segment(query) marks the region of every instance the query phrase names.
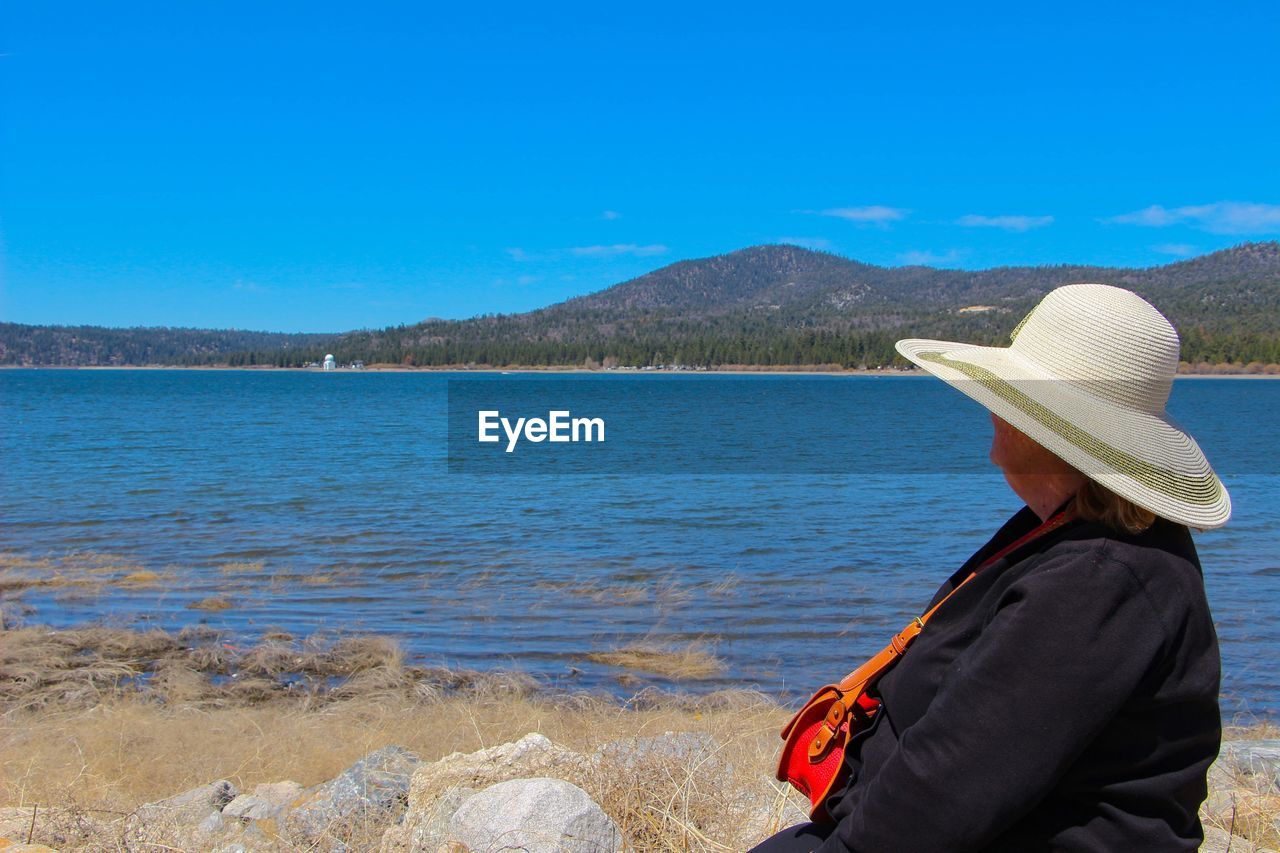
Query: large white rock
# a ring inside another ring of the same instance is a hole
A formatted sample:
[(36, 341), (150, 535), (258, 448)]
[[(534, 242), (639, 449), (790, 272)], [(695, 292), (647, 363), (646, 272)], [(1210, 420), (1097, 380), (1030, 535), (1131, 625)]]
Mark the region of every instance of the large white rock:
[(617, 825), (581, 788), (559, 779), (547, 778), (511, 780), (493, 785), (466, 799), (454, 814), (449, 827), (449, 841), (460, 843), (475, 851), (518, 850), (528, 853), (599, 853), (622, 850), (622, 835)]
[(435, 851), (439, 845), (440, 827), (457, 800), (458, 791), (479, 790), (496, 783), (513, 779), (553, 775), (578, 780), (593, 767), (589, 759), (554, 743), (541, 734), (531, 733), (516, 741), (468, 753), (456, 752), (429, 764), (424, 764), (415, 771), (409, 786), (407, 810), (400, 825), (392, 827), (384, 834), (382, 846), (383, 851)]

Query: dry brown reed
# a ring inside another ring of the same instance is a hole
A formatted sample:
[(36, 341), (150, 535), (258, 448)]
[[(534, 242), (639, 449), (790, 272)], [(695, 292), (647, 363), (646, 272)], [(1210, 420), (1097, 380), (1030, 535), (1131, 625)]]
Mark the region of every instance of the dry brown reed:
[(140, 589), (159, 588), (174, 577), (172, 571), (157, 572), (116, 556), (86, 552), (77, 552), (56, 558), (32, 558), (12, 553), (0, 553), (0, 593), (14, 594), (29, 589), (75, 589), (82, 592), (105, 589), (110, 586)]
[(209, 597), (186, 605), (188, 609), (215, 612), (223, 611), (234, 608), (234, 604), (228, 599), (220, 597)]
[(234, 561), (222, 564), (219, 568), (220, 572), (225, 575), (242, 575), (263, 574), (266, 565), (260, 561), (249, 562), (245, 561)]
[(598, 580), (550, 581), (539, 582), (537, 589), (588, 599), (596, 603), (623, 604), (653, 604), (661, 608), (681, 606), (693, 598), (693, 589), (669, 578), (645, 582), (611, 582)]
[(674, 679), (705, 679), (721, 674), (725, 669), (725, 664), (711, 652), (704, 643), (695, 642), (683, 645), (661, 645), (647, 642), (630, 645), (610, 651), (589, 653), (586, 658), (594, 662), (625, 669), (647, 672)]

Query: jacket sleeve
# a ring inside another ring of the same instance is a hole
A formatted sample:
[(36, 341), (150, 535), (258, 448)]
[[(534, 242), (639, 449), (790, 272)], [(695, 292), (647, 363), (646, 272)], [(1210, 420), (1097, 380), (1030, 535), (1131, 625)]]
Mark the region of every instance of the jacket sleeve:
[(979, 636), (960, 656), (923, 717), (899, 734), (897, 746), (864, 785), (857, 783), (847, 796), (857, 798), (853, 809), (818, 850), (833, 851), (961, 851), (981, 849), (1041, 800), (1138, 687), (1165, 645), (1166, 630), (1144, 588), (1127, 566), (1102, 558), (1101, 548), (1058, 556), (1046, 555), (1046, 562), (1008, 586)]

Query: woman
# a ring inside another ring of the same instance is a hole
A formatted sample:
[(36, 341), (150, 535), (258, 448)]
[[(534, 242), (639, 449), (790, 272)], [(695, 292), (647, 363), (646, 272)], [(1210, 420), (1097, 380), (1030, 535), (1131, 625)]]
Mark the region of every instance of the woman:
[[(881, 703), (869, 727), (853, 737), (844, 756), (848, 778), (825, 799), (820, 821), (790, 828), (757, 846), (756, 852), (1042, 850), (1138, 851), (1197, 850), (1203, 836), (1196, 811), (1206, 795), (1206, 773), (1220, 746), (1219, 653), (1189, 526), (1208, 529), (1227, 522), (1230, 498), (1194, 441), (1169, 420), (1164, 409), (1180, 357), (1177, 333), (1159, 311), (1128, 290), (1086, 283), (1052, 291), (1018, 326), (1008, 349), (923, 340), (899, 341), (899, 353), (990, 409), (995, 428), (990, 457), (1025, 505), (941, 587), (934, 605), (956, 590), (872, 691)], [(1037, 528), (1040, 534), (990, 559)], [(964, 512), (965, 495), (956, 494), (955, 512)]]

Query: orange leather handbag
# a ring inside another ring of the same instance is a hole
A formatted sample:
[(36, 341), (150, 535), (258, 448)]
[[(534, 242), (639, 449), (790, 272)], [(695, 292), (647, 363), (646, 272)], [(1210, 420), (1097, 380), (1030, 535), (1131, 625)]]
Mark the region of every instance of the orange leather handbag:
[(986, 560), (933, 607), (894, 636), (888, 646), (837, 683), (821, 687), (780, 732), (784, 742), (776, 774), (778, 779), (789, 783), (807, 797), (812, 805), (811, 818), (818, 822), (827, 818), (824, 801), (846, 778), (845, 752), (851, 737), (869, 727), (880, 707), (880, 700), (869, 693), (881, 676), (890, 669), (907, 650), (935, 612), (981, 571), (1016, 549), (1061, 526), (1074, 517), (1073, 507), (1068, 507)]

